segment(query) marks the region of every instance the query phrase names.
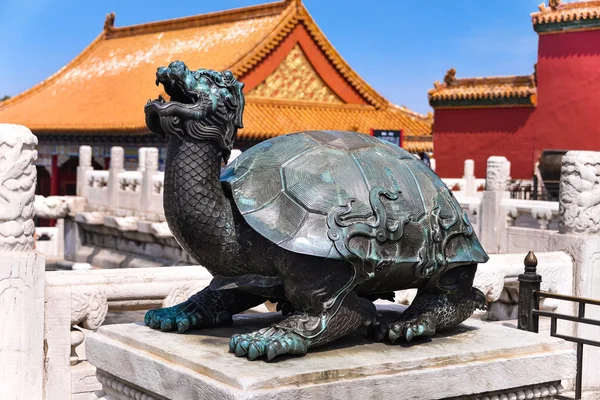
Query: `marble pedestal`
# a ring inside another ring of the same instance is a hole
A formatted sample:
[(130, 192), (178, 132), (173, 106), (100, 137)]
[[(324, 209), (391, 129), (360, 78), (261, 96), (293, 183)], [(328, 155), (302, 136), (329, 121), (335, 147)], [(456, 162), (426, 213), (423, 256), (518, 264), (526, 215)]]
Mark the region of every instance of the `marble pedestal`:
[(239, 358), (228, 352), (228, 342), (233, 333), (251, 331), (280, 319), (279, 314), (239, 315), (231, 328), (210, 329), (182, 335), (155, 331), (140, 324), (109, 325), (88, 336), (86, 347), (88, 360), (98, 369), (97, 373), (107, 399), (161, 399), (254, 400), (331, 399), (390, 400), (404, 399), (551, 399), (561, 388), (560, 381), (575, 377), (575, 353), (565, 342), (546, 336), (517, 330), (475, 320), (469, 320), (451, 332), (438, 335), (431, 340), (399, 345), (372, 343), (357, 334), (325, 347), (315, 349), (305, 357), (285, 358), (275, 362), (255, 361)]

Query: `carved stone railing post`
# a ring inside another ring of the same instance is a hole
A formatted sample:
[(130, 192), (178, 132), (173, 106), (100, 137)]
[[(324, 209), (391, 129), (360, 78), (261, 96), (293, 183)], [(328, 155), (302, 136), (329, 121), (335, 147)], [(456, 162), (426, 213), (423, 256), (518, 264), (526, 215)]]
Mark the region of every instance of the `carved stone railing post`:
[[(573, 284), (574, 296), (596, 299), (600, 299), (600, 152), (578, 151), (569, 151), (563, 158), (560, 181), (559, 202), (559, 232), (549, 237), (549, 251), (564, 251), (570, 254), (574, 262)], [(597, 371), (600, 371), (600, 348), (588, 346), (586, 350), (583, 369), (583, 376), (584, 388), (600, 387), (600, 376)], [(579, 337), (597, 337), (597, 329), (589, 325), (574, 324), (573, 334)], [(600, 319), (600, 309), (596, 307), (588, 307), (585, 311), (585, 317), (593, 319)], [(577, 310), (573, 309), (571, 315), (577, 315)]]
[(487, 159), (486, 182), (485, 191), (499, 192), (503, 192), (507, 190), (507, 186), (508, 178), (510, 173), (508, 160), (504, 157), (500, 156), (493, 156)]
[(92, 161), (92, 148), (89, 146), (80, 146), (79, 151), (79, 166), (77, 167), (77, 171), (76, 192), (77, 196), (83, 196), (85, 195), (84, 191), (87, 184), (86, 179), (86, 172), (92, 170), (93, 170)]
[(141, 147), (138, 151), (138, 171), (142, 172), (145, 170), (146, 160), (146, 154), (147, 148), (145, 147)]
[(124, 150), (121, 146), (116, 146), (111, 148), (111, 156), (109, 172), (108, 191), (108, 206), (118, 208), (118, 200), (119, 178), (118, 174), (124, 171)]
[(0, 398), (42, 400), (42, 384), (44, 353), (43, 339), (44, 327), (44, 273), (45, 263), (44, 256), (34, 251), (34, 196), (36, 185), (36, 169), (33, 161), (37, 158), (37, 138), (25, 126), (6, 124), (0, 124), (0, 260), (0, 343)]
[(434, 158), (430, 158), (430, 166), (431, 170), (435, 172), (436, 170), (436, 159)]
[(146, 212), (146, 217), (151, 219), (158, 217), (149, 215), (151, 206), (151, 199), (155, 190), (154, 186), (153, 177), (158, 172), (159, 162), (159, 153), (157, 148), (146, 148), (145, 153), (145, 163), (144, 170), (142, 174), (142, 188), (141, 192), (142, 196), (142, 209), (145, 214)]
[[(44, 382), (45, 400), (57, 400), (70, 399), (72, 393), (79, 393), (94, 385), (93, 372), (85, 365), (77, 365), (85, 360), (80, 359), (81, 347), (78, 352), (76, 348), (85, 342), (85, 330), (97, 330), (103, 323), (108, 311), (108, 300), (105, 288), (109, 284), (89, 285), (81, 285), (83, 278), (79, 271), (61, 272), (48, 273), (46, 285), (44, 337), (47, 353), (44, 365), (45, 373)], [(112, 289), (118, 284), (118, 279), (115, 284)]]
[(463, 178), (465, 181), (465, 195), (468, 197), (472, 197), (476, 195), (476, 191), (477, 189), (476, 185), (476, 181), (474, 173), (474, 160), (469, 159), (464, 161), (464, 174)]
[(85, 334), (79, 329), (76, 326), (89, 330), (97, 330), (103, 323), (106, 317), (108, 310), (108, 302), (105, 292), (100, 289), (87, 291), (75, 290), (71, 291), (71, 325), (70, 329), (71, 347), (70, 359), (69, 362), (72, 367), (80, 361), (75, 349), (84, 342)]
[(504, 157), (491, 156), (487, 161), (486, 184), (481, 203), (481, 232), (480, 239), (486, 251), (493, 254), (498, 253), (505, 235), (507, 215), (501, 204), (503, 199), (508, 198), (509, 194), (507, 190), (507, 182), (509, 174), (508, 160)]

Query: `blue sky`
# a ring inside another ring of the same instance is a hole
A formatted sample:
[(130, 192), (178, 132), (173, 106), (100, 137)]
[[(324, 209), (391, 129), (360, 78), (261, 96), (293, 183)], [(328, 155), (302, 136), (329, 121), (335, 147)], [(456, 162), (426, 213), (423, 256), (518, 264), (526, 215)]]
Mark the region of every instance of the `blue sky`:
[[(496, 1), (471, 0), (373, 0), (369, 2), (349, 0), (303, 0), (313, 17), (335, 47), (356, 71), (377, 90), (394, 103), (425, 113), (430, 110), (427, 100), (427, 92), (435, 80), (442, 80), (446, 70), (452, 67), (457, 68), (457, 77), (527, 74), (532, 73), (537, 53), (537, 35), (533, 32), (530, 15), (543, 0), (518, 0)], [(57, 71), (89, 44), (101, 32), (106, 13), (116, 12), (116, 27), (239, 7), (268, 2), (263, 0), (178, 1), (126, 0), (85, 1), (79, 0), (3, 0), (0, 5), (0, 95), (14, 95), (29, 88)]]

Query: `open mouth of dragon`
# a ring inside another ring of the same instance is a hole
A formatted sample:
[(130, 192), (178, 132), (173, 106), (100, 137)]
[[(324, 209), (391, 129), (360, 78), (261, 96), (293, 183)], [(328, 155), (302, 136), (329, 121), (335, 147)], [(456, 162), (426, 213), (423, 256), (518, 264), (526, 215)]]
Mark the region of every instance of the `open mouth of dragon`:
[(185, 75), (182, 77), (180, 73), (175, 72), (169, 68), (160, 68), (157, 73), (156, 84), (158, 86), (162, 84), (166, 93), (171, 97), (168, 101), (160, 94), (155, 100), (148, 100), (145, 106), (145, 111), (147, 124), (153, 131), (158, 133), (164, 138), (167, 132), (178, 134), (179, 130), (174, 128), (181, 123), (183, 119), (192, 118), (197, 118), (197, 111), (200, 106), (200, 95), (194, 91), (189, 89), (185, 81)]
[[(156, 86), (162, 84), (165, 89), (165, 91), (170, 97), (170, 101), (182, 104), (195, 104), (199, 98), (198, 94), (188, 89), (181, 79), (169, 77), (157, 77), (156, 82)], [(168, 103), (160, 94), (155, 101), (161, 104)], [(148, 100), (148, 104), (153, 101)]]

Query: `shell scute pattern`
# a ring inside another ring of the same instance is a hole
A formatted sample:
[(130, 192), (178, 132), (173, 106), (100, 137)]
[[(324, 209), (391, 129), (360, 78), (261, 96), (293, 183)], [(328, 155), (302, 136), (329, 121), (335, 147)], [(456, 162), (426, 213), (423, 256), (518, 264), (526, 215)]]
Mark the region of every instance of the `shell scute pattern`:
[(285, 193), (281, 193), (277, 198), (264, 208), (245, 215), (246, 220), (252, 227), (275, 243), (278, 244), (290, 238), (299, 228), (302, 224), (308, 213), (303, 207), (298, 204)]
[(344, 203), (350, 198), (355, 198), (364, 208), (369, 209), (364, 182), (354, 179), (360, 172), (347, 153), (337, 150), (322, 147), (305, 154), (286, 164), (283, 169), (284, 185), (285, 191), (308, 211), (326, 215), (333, 207)]
[(237, 200), (237, 203), (240, 213), (245, 214), (259, 210), (270, 204), (283, 190), (282, 183), (280, 177), (280, 170), (275, 168), (268, 169), (260, 169), (246, 175), (242, 180), (234, 182), (231, 186), (234, 195)]
[(308, 131), (278, 137), (264, 142), (245, 152), (223, 172), (222, 180), (232, 187), (235, 202), (250, 226), (263, 236), (287, 250), (327, 258), (342, 259), (341, 255), (334, 250), (328, 232), (326, 217), (331, 211), (347, 204), (352, 198), (352, 218), (360, 217), (371, 220), (374, 216), (370, 201), (370, 192), (379, 186), (399, 196), (396, 200), (381, 198), (391, 224), (398, 223), (404, 224), (404, 237), (399, 241), (385, 245), (384, 252), (396, 262), (416, 262), (425, 240), (424, 234), (431, 230), (431, 209), (438, 205), (440, 219), (454, 217), (452, 204), (445, 200), (440, 202), (440, 197), (426, 195), (447, 189), (441, 180), (424, 164), (403, 149), (368, 135), (339, 131)]

